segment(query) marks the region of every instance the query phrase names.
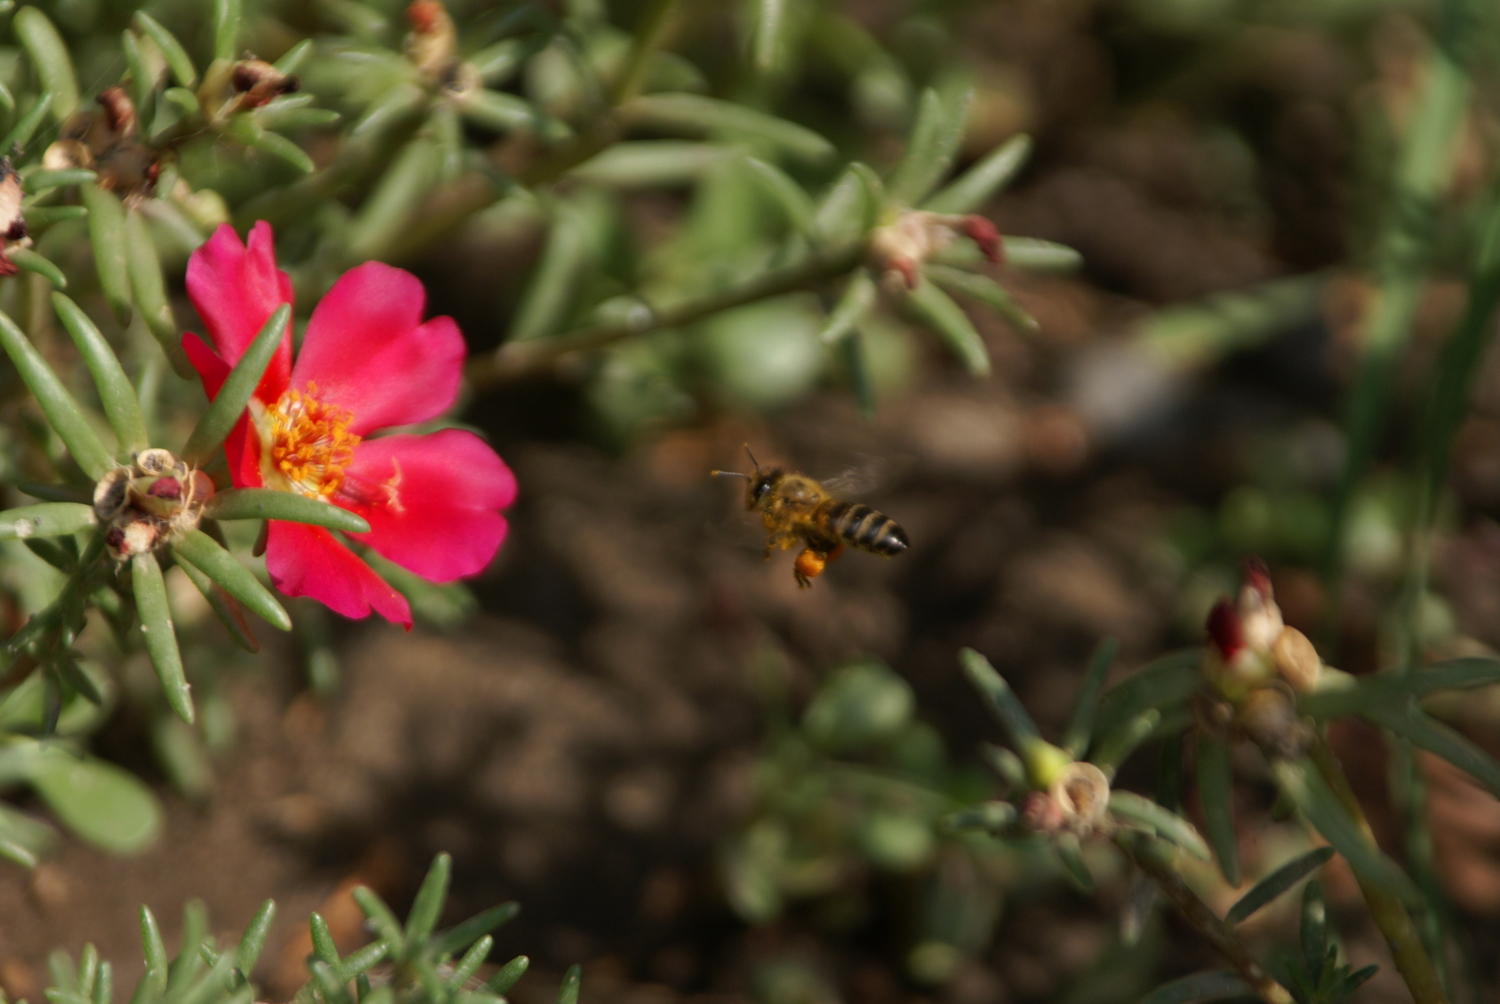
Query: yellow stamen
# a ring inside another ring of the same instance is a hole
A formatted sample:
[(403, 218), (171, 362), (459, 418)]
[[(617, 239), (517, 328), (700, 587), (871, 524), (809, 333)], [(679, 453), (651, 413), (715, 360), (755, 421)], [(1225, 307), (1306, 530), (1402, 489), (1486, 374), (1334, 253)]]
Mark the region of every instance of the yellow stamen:
[(347, 409), (317, 401), (315, 384), (308, 383), (304, 391), (287, 390), (272, 409), (258, 416), (256, 424), (262, 436), (262, 472), (268, 482), (282, 481), (286, 488), (308, 497), (325, 499), (338, 489), (361, 437), (347, 431), (354, 417)]

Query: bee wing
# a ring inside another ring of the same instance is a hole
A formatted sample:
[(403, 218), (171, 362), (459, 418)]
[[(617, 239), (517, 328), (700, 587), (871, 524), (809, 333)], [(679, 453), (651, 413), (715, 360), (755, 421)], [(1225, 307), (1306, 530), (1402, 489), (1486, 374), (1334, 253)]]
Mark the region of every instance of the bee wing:
[(823, 487), (831, 493), (844, 497), (853, 498), (871, 493), (896, 481), (915, 464), (915, 457), (910, 455), (900, 456), (859, 454), (855, 464), (828, 478), (820, 480)]

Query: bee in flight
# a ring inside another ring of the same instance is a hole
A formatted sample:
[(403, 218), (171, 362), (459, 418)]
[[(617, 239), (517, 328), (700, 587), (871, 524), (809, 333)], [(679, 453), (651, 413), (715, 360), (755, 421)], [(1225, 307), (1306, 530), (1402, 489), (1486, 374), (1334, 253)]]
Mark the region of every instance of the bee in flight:
[(892, 556), (907, 549), (909, 542), (905, 532), (894, 520), (867, 505), (837, 499), (811, 477), (777, 468), (762, 468), (747, 446), (746, 452), (753, 466), (753, 473), (713, 471), (712, 475), (740, 477), (747, 479), (747, 509), (760, 512), (762, 523), (768, 534), (764, 556), (769, 559), (774, 548), (787, 549), (799, 543), (804, 546), (794, 562), (794, 575), (800, 587), (806, 588), (848, 544), (881, 556)]

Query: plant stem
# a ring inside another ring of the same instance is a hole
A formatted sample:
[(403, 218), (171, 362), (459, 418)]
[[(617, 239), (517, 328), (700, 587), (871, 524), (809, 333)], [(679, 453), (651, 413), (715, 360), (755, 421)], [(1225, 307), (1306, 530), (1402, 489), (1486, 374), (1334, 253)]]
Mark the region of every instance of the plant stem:
[(1209, 942), (1238, 972), (1247, 985), (1267, 1004), (1294, 1004), (1294, 997), (1265, 970), (1236, 935), (1232, 926), (1216, 915), (1193, 891), (1173, 868), (1148, 846), (1142, 847), (1127, 834), (1116, 835), (1115, 842), (1137, 867), (1152, 878), (1182, 916), (1200, 932)]
[[(1396, 966), (1412, 994), (1415, 1004), (1448, 1004), (1449, 999), (1410, 915), (1398, 897), (1355, 875), (1372, 917), (1386, 939)], [(1338, 762), (1320, 734), (1308, 753), (1320, 773), (1371, 846), (1376, 846), (1373, 833), (1359, 803)]]
[(796, 264), (762, 274), (740, 285), (722, 291), (649, 311), (649, 317), (590, 326), (549, 338), (506, 343), (491, 356), (472, 359), (465, 374), (476, 389), (482, 390), (544, 371), (562, 357), (577, 352), (601, 348), (625, 339), (664, 329), (682, 326), (719, 312), (772, 297), (811, 288), (851, 271), (863, 261), (866, 250), (861, 243), (830, 253), (814, 254)]
[(634, 32), (633, 43), (625, 65), (610, 94), (611, 106), (617, 106), (633, 98), (638, 92), (645, 79), (651, 57), (664, 41), (671, 25), (671, 15), (680, 0), (654, 0)]

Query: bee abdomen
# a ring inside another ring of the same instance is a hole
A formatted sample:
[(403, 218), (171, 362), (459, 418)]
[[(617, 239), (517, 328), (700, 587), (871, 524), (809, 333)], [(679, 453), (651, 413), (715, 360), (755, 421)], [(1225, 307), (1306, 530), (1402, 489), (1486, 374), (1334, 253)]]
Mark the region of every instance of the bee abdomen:
[(867, 505), (843, 501), (835, 501), (823, 507), (819, 514), (821, 527), (830, 537), (871, 552), (889, 556), (905, 550), (909, 544), (904, 530), (892, 519)]

